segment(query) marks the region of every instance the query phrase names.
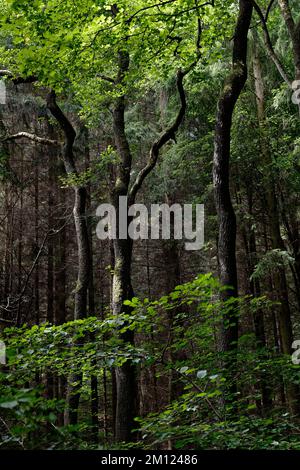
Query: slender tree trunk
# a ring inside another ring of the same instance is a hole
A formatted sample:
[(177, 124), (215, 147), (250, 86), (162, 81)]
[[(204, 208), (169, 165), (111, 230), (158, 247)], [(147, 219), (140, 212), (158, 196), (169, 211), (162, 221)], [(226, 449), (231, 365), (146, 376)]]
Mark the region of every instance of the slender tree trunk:
[[(54, 241), (53, 237), (48, 237), (47, 244), (48, 251), (47, 262), (47, 321), (54, 324)], [(48, 165), (48, 231), (54, 229), (54, 219), (53, 215), (54, 207), (54, 195), (55, 173), (54, 165), (55, 161), (53, 153), (49, 148)]]
[[(81, 319), (87, 317), (87, 300), (90, 277), (91, 262), (90, 255), (90, 244), (86, 216), (86, 212), (87, 192), (85, 187), (76, 185), (73, 187), (75, 199), (73, 210), (78, 256), (78, 272), (75, 290), (74, 319)], [(77, 170), (74, 160), (73, 147), (76, 135), (74, 128), (69, 120), (57, 104), (55, 92), (51, 91), (47, 97), (47, 107), (57, 121), (65, 135), (65, 144), (63, 152), (63, 159), (65, 170), (67, 175), (78, 176)], [(77, 424), (80, 395), (80, 389), (82, 381), (82, 372), (74, 373), (70, 378), (70, 385), (68, 393), (68, 403), (65, 415), (65, 420), (66, 424)]]
[[(34, 254), (34, 258), (38, 252), (39, 246), (39, 225), (40, 221), (39, 216), (39, 177), (38, 164), (36, 168), (34, 184), (35, 190), (34, 196), (35, 204), (35, 240), (34, 247), (35, 245)], [(40, 275), (39, 266), (40, 264), (38, 260), (35, 267), (34, 276), (34, 301), (35, 323), (39, 325), (40, 319)]]
[[(279, 328), (281, 349), (284, 354), (292, 354), (293, 333), (286, 276), (284, 267), (278, 265), (273, 271), (273, 280), (277, 299), (280, 303), (278, 314)], [(270, 168), (272, 163), (272, 157), (270, 153), (266, 131), (265, 100), (264, 85), (262, 75), (262, 69), (257, 47), (254, 41), (253, 56), (253, 64), (258, 120), (260, 128), (260, 134), (261, 154), (266, 168)], [(279, 211), (276, 193), (276, 187), (272, 173), (271, 171), (265, 178), (265, 191), (270, 231), (272, 249), (278, 249), (284, 251), (285, 247), (281, 236), (280, 229)], [(291, 385), (287, 385), (287, 396), (292, 412), (296, 413), (298, 408), (298, 393), (295, 386)]]
[[(231, 200), (230, 189), (230, 149), (232, 118), (235, 105), (242, 91), (247, 79), (247, 48), (248, 42), (247, 38), (251, 20), (253, 7), (250, 0), (239, 0), (239, 13), (234, 36), (232, 69), (226, 81), (218, 103), (218, 108), (215, 132), (213, 168), (213, 178), (215, 193), (215, 200), (219, 226), (218, 253), (220, 281), (223, 286), (230, 286), (222, 292), (223, 301), (238, 295), (236, 259), (236, 219)], [(220, 349), (225, 352), (236, 351), (238, 335), (238, 321), (235, 308), (233, 308), (222, 322), (220, 340)], [(229, 321), (229, 326), (225, 323)]]
[[(125, 311), (130, 312), (129, 308), (124, 306), (124, 300), (133, 298), (133, 292), (131, 280), (132, 242), (128, 237), (125, 240), (120, 238), (119, 216), (124, 218), (125, 214), (119, 214), (119, 205), (120, 197), (128, 195), (132, 157), (125, 131), (125, 96), (120, 96), (116, 101), (113, 116), (113, 126), (115, 143), (121, 162), (118, 166), (118, 172), (111, 196), (112, 203), (116, 211), (117, 229), (117, 236), (113, 243), (114, 255), (114, 269), (112, 291), (112, 306), (113, 314), (118, 316)], [(127, 442), (133, 439), (132, 432), (134, 426), (134, 421), (136, 406), (137, 391), (135, 366), (129, 359), (121, 367), (116, 368), (116, 393), (117, 397), (116, 408), (115, 436), (117, 441), (123, 441)], [(118, 73), (117, 82), (121, 84), (125, 75), (129, 68), (129, 53), (120, 50), (118, 60)], [(134, 344), (134, 335), (133, 331), (129, 331), (120, 336), (124, 343), (130, 345)]]
[[(113, 114), (113, 126), (115, 143), (121, 162), (117, 168), (118, 172), (111, 196), (112, 203), (116, 211), (117, 229), (117, 238), (114, 242), (114, 258), (115, 262), (112, 293), (112, 308), (115, 315), (131, 310), (123, 306), (124, 300), (132, 298), (133, 292), (131, 281), (132, 241), (127, 239), (123, 240), (119, 236), (119, 201), (121, 196), (128, 196), (128, 204), (131, 205), (135, 202), (136, 196), (144, 180), (156, 165), (161, 148), (171, 139), (173, 139), (185, 115), (186, 103), (183, 85), (183, 78), (189, 71), (177, 70), (177, 86), (181, 104), (179, 111), (173, 124), (163, 132), (157, 141), (152, 145), (147, 164), (138, 174), (129, 191), (132, 157), (125, 130), (125, 96), (123, 95), (117, 98)], [(134, 426), (134, 419), (137, 403), (138, 395), (137, 391), (135, 366), (128, 360), (124, 365), (116, 370), (117, 399), (116, 414), (116, 440), (121, 441), (128, 441), (132, 436), (131, 432)], [(129, 54), (124, 49), (119, 52), (118, 61), (118, 75), (116, 81), (117, 86), (122, 84), (129, 67)], [(130, 344), (134, 344), (134, 333), (129, 330), (122, 338), (124, 342)], [(130, 222), (128, 217), (127, 228)]]
[(295, 71), (295, 79), (298, 80), (300, 79), (300, 19), (296, 22), (293, 17), (291, 9), (289, 0), (278, 0), (278, 3), (289, 34), (291, 41), (292, 48), (293, 52)]
[[(133, 439), (131, 432), (135, 426), (134, 421), (136, 406), (137, 393), (136, 380), (136, 369), (131, 360), (127, 360), (124, 364), (116, 369), (116, 391), (117, 395), (116, 414), (116, 440), (128, 442)], [(133, 292), (131, 284), (131, 276), (130, 272), (131, 264), (131, 241), (127, 240), (115, 240), (115, 263), (113, 285), (113, 311), (114, 315), (120, 315), (122, 312), (129, 313), (128, 308), (124, 306), (124, 300), (133, 298)], [(129, 330), (120, 336), (125, 344), (134, 344), (134, 332)]]
[[(66, 229), (64, 215), (65, 217), (64, 208), (65, 198), (62, 190), (58, 187), (58, 195), (57, 199), (58, 203), (58, 217), (60, 229), (56, 239), (55, 250), (55, 274), (54, 278), (55, 296), (55, 310), (54, 314), (55, 320), (55, 324), (60, 325), (66, 322)], [(57, 168), (57, 177), (61, 176), (65, 171), (62, 163), (58, 161)]]
[[(249, 280), (249, 288), (248, 292), (254, 297), (261, 297), (261, 291), (260, 280), (256, 278), (251, 278), (251, 277), (258, 262), (257, 252), (256, 231), (251, 227), (253, 219), (253, 191), (251, 185), (247, 190), (247, 196), (248, 212), (250, 216), (249, 223), (242, 229), (245, 248), (247, 259), (247, 273)], [(266, 354), (264, 350), (267, 345), (266, 341), (265, 324), (264, 312), (262, 308), (254, 311), (253, 316), (253, 321), (257, 347), (263, 350), (262, 360), (267, 358)], [(269, 383), (267, 373), (260, 374), (259, 384), (261, 392), (261, 401), (257, 399), (257, 404), (258, 408), (262, 414), (269, 411), (272, 405), (271, 388), (269, 387)]]
[[(86, 202), (87, 218), (87, 225), (90, 248), (90, 271), (89, 275), (88, 298), (88, 316), (95, 316), (95, 303), (94, 280), (93, 252), (92, 221), (89, 215), (89, 212), (91, 208), (91, 188), (88, 182), (87, 189), (87, 198)], [(98, 418), (98, 405), (99, 401), (98, 388), (98, 379), (96, 373), (91, 373), (91, 416), (93, 440), (96, 442), (98, 441), (98, 429), (99, 425)], [(89, 132), (85, 126), (83, 130), (85, 151), (85, 165), (86, 171), (90, 166)], [(94, 335), (91, 335), (90, 341), (94, 341)], [(92, 365), (96, 365), (96, 360), (92, 360)]]

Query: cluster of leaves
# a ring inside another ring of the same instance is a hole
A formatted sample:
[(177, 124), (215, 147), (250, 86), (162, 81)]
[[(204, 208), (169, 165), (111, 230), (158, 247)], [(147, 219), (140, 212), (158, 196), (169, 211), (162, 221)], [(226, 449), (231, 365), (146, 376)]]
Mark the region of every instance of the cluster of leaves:
[[(133, 309), (131, 314), (124, 314), (118, 317), (107, 316), (103, 321), (94, 317), (70, 322), (57, 326), (47, 324), (6, 328), (0, 338), (6, 344), (7, 363), (0, 376), (0, 397), (2, 445), (8, 447), (16, 445), (28, 448), (36, 446), (41, 447), (61, 446), (66, 445), (66, 436), (67, 430), (57, 425), (57, 417), (62, 413), (64, 406), (63, 401), (47, 397), (47, 377), (69, 378), (70, 372), (82, 374), (81, 395), (89, 398), (90, 389), (89, 384), (92, 375), (101, 376), (105, 368), (108, 372), (113, 367), (117, 367), (130, 360), (142, 367), (146, 367), (160, 360), (169, 343), (163, 344), (158, 340), (161, 335), (166, 335), (166, 325), (158, 320), (157, 309), (168, 310), (180, 305), (185, 309), (190, 304), (196, 301), (203, 304), (202, 308), (203, 314), (209, 307), (209, 300), (212, 294), (218, 287), (217, 281), (210, 276), (204, 276), (198, 278), (190, 284), (180, 286), (169, 296), (163, 297), (160, 301), (150, 302), (148, 298), (140, 302), (136, 297), (129, 302)], [(125, 333), (129, 329), (133, 329), (138, 333), (148, 334), (156, 332), (158, 342), (152, 343), (145, 338), (140, 344), (129, 346), (119, 339), (119, 333)], [(47, 431), (48, 443), (40, 439), (41, 431), (50, 427), (52, 433)], [(75, 445), (73, 429), (69, 429), (70, 433), (69, 446), (78, 446), (78, 441)]]
[(101, 152), (97, 159), (93, 162), (92, 166), (78, 174), (73, 173), (66, 176), (60, 176), (61, 187), (64, 188), (79, 186), (77, 187), (84, 186), (91, 182), (96, 182), (107, 173), (108, 168), (112, 165), (117, 164), (120, 160), (118, 154), (112, 146), (108, 146), (105, 151)]
[[(109, 316), (103, 320), (92, 317), (56, 326), (45, 324), (37, 326), (5, 329), (2, 336), (7, 348), (7, 365), (0, 377), (0, 404), (4, 447), (21, 445), (27, 448), (43, 446), (50, 448), (80, 448), (93, 446), (86, 437), (91, 424), (85, 421), (79, 421), (82, 427), (81, 442), (78, 442), (78, 432), (58, 425), (57, 419), (64, 406), (63, 401), (47, 397), (44, 388), (35, 384), (43, 382), (42, 377), (52, 376), (68, 378), (71, 372), (82, 374), (81, 395), (89, 400), (91, 375), (100, 377), (106, 368), (108, 375), (111, 368), (120, 366), (129, 360), (136, 364), (140, 372), (155, 365), (157, 379), (172, 376), (174, 381), (182, 386), (182, 394), (175, 401), (162, 403), (160, 407), (163, 411), (137, 418), (142, 437), (140, 445), (144, 448), (156, 448), (171, 439), (177, 448), (191, 447), (196, 448), (298, 448), (295, 437), (295, 425), (281, 405), (276, 403), (270, 416), (261, 416), (258, 404), (261, 398), (260, 382), (267, 381), (273, 397), (278, 396), (279, 376), (286, 382), (298, 384), (300, 380), (299, 367), (292, 365), (290, 359), (279, 355), (275, 351), (258, 347), (254, 335), (249, 332), (240, 337), (238, 352), (221, 352), (218, 348), (217, 333), (221, 322), (234, 307), (239, 315), (261, 311), (269, 312), (273, 305), (266, 298), (254, 299), (247, 297), (224, 302), (218, 298), (222, 288), (211, 274), (199, 276), (190, 282), (176, 287), (173, 292), (157, 300), (134, 298), (124, 303), (131, 308), (130, 313), (114, 317)], [(119, 332), (124, 333), (129, 329), (134, 330), (138, 339), (134, 347), (126, 345), (119, 339)], [(238, 393), (232, 393), (232, 371), (224, 370), (223, 363), (231, 363), (238, 383)], [(47, 443), (37, 441), (36, 434), (41, 428), (50, 427), (52, 434), (48, 432)], [(224, 406), (223, 397), (230, 397), (229, 404)], [(239, 419), (235, 415), (236, 405), (239, 409)]]
[[(178, 68), (189, 68), (199, 54), (201, 46), (201, 60), (207, 64), (221, 57), (224, 47), (224, 41), (232, 36), (233, 22), (237, 6), (235, 0), (222, 0), (201, 3), (197, 0), (174, 0), (155, 2), (150, 0), (120, 1), (117, 6), (109, 0), (98, 2), (86, 0), (78, 4), (72, 1), (61, 2), (57, 0), (45, 2), (41, 0), (28, 1), (22, 0), (2, 1), (3, 6), (0, 19), (1, 29), (0, 57), (2, 63), (16, 74), (24, 77), (35, 76), (41, 85), (53, 88), (58, 92), (71, 93), (82, 107), (83, 116), (99, 115), (99, 110), (126, 91), (131, 94), (137, 90), (142, 93), (153, 88), (158, 81), (174, 75)], [(126, 51), (130, 57), (130, 67), (121, 84), (116, 82), (117, 77), (118, 53)], [(197, 40), (199, 18), (202, 24), (201, 45)]]

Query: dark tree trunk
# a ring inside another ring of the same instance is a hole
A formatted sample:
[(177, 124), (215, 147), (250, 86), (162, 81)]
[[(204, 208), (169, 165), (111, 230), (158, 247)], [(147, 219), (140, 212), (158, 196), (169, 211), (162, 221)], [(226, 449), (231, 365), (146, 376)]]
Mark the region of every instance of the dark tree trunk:
[[(117, 441), (123, 441), (127, 442), (133, 439), (132, 432), (134, 425), (137, 391), (135, 366), (129, 359), (121, 367), (116, 368), (116, 395), (117, 397), (116, 408), (115, 436)], [(119, 197), (128, 195), (132, 157), (125, 131), (125, 96), (121, 96), (116, 101), (113, 116), (113, 126), (115, 143), (121, 162), (118, 166), (118, 172), (115, 184), (111, 195), (111, 199), (116, 211), (116, 218), (119, 222)], [(132, 241), (129, 239), (119, 239), (119, 227), (117, 222), (117, 237), (113, 244), (114, 254), (114, 268), (112, 292), (112, 307), (113, 313), (116, 317), (129, 308), (123, 305), (125, 300), (133, 298), (133, 292), (131, 281)], [(120, 50), (118, 59), (119, 65), (117, 82), (121, 84), (129, 67), (129, 53)], [(134, 334), (131, 330), (120, 336), (124, 343), (130, 344), (134, 344)]]
[[(280, 303), (278, 311), (278, 317), (281, 351), (285, 354), (292, 354), (293, 333), (285, 269), (281, 266), (277, 266), (273, 271), (273, 281), (276, 294), (276, 298)], [(260, 129), (260, 137), (261, 155), (266, 168), (272, 168), (272, 158), (269, 147), (266, 132), (265, 99), (264, 86), (261, 64), (256, 44), (254, 44), (253, 59), (253, 65), (258, 121)], [(271, 245), (273, 250), (278, 249), (284, 252), (285, 248), (281, 235), (280, 226), (279, 211), (275, 181), (271, 169), (265, 178), (265, 190), (267, 211), (269, 222)], [(298, 408), (298, 393), (294, 385), (287, 385), (287, 396), (291, 410), (296, 413)]]
[[(39, 249), (39, 189), (39, 172), (37, 164), (36, 169), (34, 183), (35, 192), (34, 194), (35, 208), (34, 213), (35, 211), (35, 236), (34, 255), (34, 259), (37, 254)], [(40, 319), (40, 275), (39, 266), (40, 264), (38, 259), (35, 267), (34, 276), (34, 301), (35, 323), (39, 325)]]
[[(258, 347), (265, 348), (267, 347), (265, 327), (264, 311), (261, 309), (255, 311), (253, 315), (254, 329)], [(272, 407), (272, 391), (269, 384), (268, 375), (266, 374), (262, 374), (260, 382), (261, 388), (262, 403), (263, 413), (270, 411)], [(250, 228), (249, 242), (250, 258), (250, 270), (252, 274), (258, 261), (257, 254), (257, 247), (255, 231)], [(255, 297), (261, 296), (261, 288), (260, 283), (258, 279), (251, 279), (250, 284), (251, 294)], [(252, 216), (252, 194), (249, 198), (249, 212)]]
[[(183, 87), (183, 78), (189, 71), (178, 70), (177, 77), (177, 85), (181, 106), (174, 122), (159, 138), (152, 146), (147, 164), (138, 174), (136, 179), (129, 190), (132, 159), (130, 148), (125, 131), (125, 95), (117, 98), (113, 114), (113, 128), (116, 147), (121, 160), (117, 167), (117, 177), (111, 193), (111, 199), (116, 211), (117, 229), (117, 238), (114, 242), (114, 271), (112, 293), (112, 308), (115, 315), (131, 310), (123, 307), (124, 300), (133, 298), (133, 292), (131, 281), (132, 241), (128, 239), (119, 239), (119, 197), (128, 195), (128, 205), (134, 204), (136, 196), (148, 174), (152, 171), (157, 162), (161, 148), (171, 139), (173, 139), (185, 115), (186, 105), (185, 95)], [(135, 367), (129, 359), (124, 365), (116, 370), (116, 388), (117, 393), (116, 416), (116, 441), (129, 441), (133, 437), (131, 432), (134, 426), (134, 416), (138, 407), (137, 402), (138, 398)], [(129, 53), (123, 50), (118, 55), (118, 73), (116, 84), (122, 84), (129, 67)], [(134, 333), (130, 331), (122, 336), (124, 343), (134, 344)], [(131, 221), (127, 220), (127, 228)]]
[(298, 80), (300, 79), (300, 19), (296, 22), (293, 17), (291, 9), (289, 0), (278, 0), (278, 3), (290, 37), (293, 53), (294, 62), (295, 70), (295, 79)]
[[(116, 368), (116, 395), (117, 399), (116, 406), (116, 414), (115, 433), (117, 441), (123, 441), (127, 442), (133, 439), (132, 431), (135, 426), (134, 419), (136, 412), (137, 387), (136, 382), (136, 369), (133, 363), (128, 359), (123, 366)], [(123, 312), (130, 313), (130, 309), (123, 305), (125, 300), (133, 298), (133, 292), (131, 284), (131, 259), (132, 245), (131, 240), (122, 240), (116, 239), (114, 243), (115, 265), (114, 269), (112, 306), (114, 315), (119, 315)], [(126, 344), (134, 344), (134, 335), (133, 331), (128, 331), (119, 336)]]
[[(54, 324), (54, 240), (52, 236), (48, 237), (47, 244), (48, 251), (47, 262), (47, 321)], [(54, 228), (54, 202), (55, 180), (55, 158), (53, 152), (49, 148), (48, 163), (48, 231), (53, 230)]]
[[(60, 189), (58, 192), (58, 220), (62, 221), (59, 225), (59, 233), (57, 234), (55, 248), (55, 275), (54, 279), (55, 293), (55, 311), (54, 315), (55, 319), (55, 324), (59, 325), (64, 323), (66, 320), (66, 229), (64, 217), (65, 216), (64, 209), (64, 194)], [(57, 166), (57, 177), (63, 175), (65, 171), (62, 163), (60, 161)]]
[[(247, 38), (251, 20), (253, 7), (250, 0), (239, 0), (239, 14), (234, 37), (232, 70), (226, 81), (218, 103), (218, 108), (215, 132), (213, 168), (213, 178), (215, 193), (215, 200), (219, 226), (218, 255), (221, 285), (229, 287), (221, 293), (223, 300), (237, 296), (238, 292), (237, 281), (236, 254), (236, 219), (230, 196), (230, 173), (229, 169), (230, 161), (230, 148), (232, 119), (234, 108), (247, 79)], [(224, 321), (221, 327), (220, 349), (224, 351), (235, 350), (238, 337), (238, 322), (235, 309), (228, 313), (226, 321), (230, 320), (230, 326), (226, 326)]]

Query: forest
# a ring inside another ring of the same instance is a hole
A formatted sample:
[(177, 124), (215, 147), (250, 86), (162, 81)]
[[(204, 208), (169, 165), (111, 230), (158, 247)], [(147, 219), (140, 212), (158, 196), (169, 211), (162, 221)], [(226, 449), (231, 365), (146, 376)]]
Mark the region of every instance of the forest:
[(0, 450), (163, 450), (300, 450), (300, 0), (0, 0)]

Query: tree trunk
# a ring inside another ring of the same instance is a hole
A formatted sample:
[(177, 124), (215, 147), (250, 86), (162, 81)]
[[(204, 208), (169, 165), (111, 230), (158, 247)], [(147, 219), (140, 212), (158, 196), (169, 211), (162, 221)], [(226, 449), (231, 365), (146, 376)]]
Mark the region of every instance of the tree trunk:
[[(64, 218), (64, 206), (65, 198), (63, 192), (59, 188), (58, 193), (58, 220), (62, 220), (59, 232), (57, 236), (55, 247), (55, 275), (54, 279), (55, 293), (55, 309), (54, 316), (56, 325), (62, 325), (66, 320), (66, 230)], [(57, 177), (63, 175), (65, 171), (62, 163), (60, 161), (57, 166)]]
[[(236, 259), (236, 219), (231, 200), (229, 177), (231, 130), (233, 113), (235, 105), (245, 84), (247, 77), (247, 47), (248, 41), (247, 37), (251, 20), (253, 7), (250, 0), (239, 0), (239, 13), (234, 36), (232, 70), (226, 81), (218, 103), (218, 109), (216, 123), (214, 144), (213, 177), (215, 196), (215, 201), (219, 227), (218, 250), (220, 281), (223, 286), (229, 286), (222, 293), (222, 299), (226, 300), (232, 297), (236, 297), (238, 293)], [(226, 352), (236, 350), (238, 335), (238, 321), (235, 308), (228, 312), (221, 326), (220, 349)], [(229, 321), (230, 326), (225, 325)]]
[(298, 80), (300, 79), (300, 21), (295, 22), (289, 4), (289, 0), (278, 0), (278, 3), (290, 37), (292, 46), (294, 60), (295, 72), (295, 79)]
[[(89, 285), (91, 264), (90, 257), (90, 244), (86, 216), (86, 212), (87, 192), (85, 187), (75, 185), (73, 186), (75, 198), (73, 212), (76, 236), (78, 255), (78, 272), (75, 290), (74, 319), (81, 319), (87, 317), (87, 298)], [(55, 92), (51, 91), (47, 97), (47, 107), (57, 121), (64, 133), (65, 137), (65, 144), (63, 154), (63, 159), (65, 170), (67, 175), (78, 176), (77, 170), (74, 160), (73, 147), (76, 135), (76, 133), (71, 123), (62, 111), (57, 104)], [(79, 391), (82, 381), (82, 372), (74, 373), (70, 378), (70, 384), (68, 394), (68, 402), (65, 417), (65, 424), (77, 424), (80, 395)]]
[[(273, 271), (273, 278), (276, 297), (280, 304), (278, 315), (281, 350), (285, 354), (292, 354), (293, 333), (285, 270), (283, 266), (277, 266)], [(272, 157), (270, 153), (266, 131), (265, 100), (264, 87), (261, 64), (256, 44), (254, 42), (253, 55), (253, 66), (258, 120), (260, 131), (261, 154), (266, 168), (272, 167)], [(271, 244), (273, 250), (278, 249), (284, 252), (285, 248), (281, 235), (280, 228), (279, 211), (276, 194), (276, 187), (271, 170), (265, 177), (265, 191), (268, 217), (270, 230)], [(294, 386), (288, 384), (287, 389), (287, 396), (291, 410), (297, 412), (298, 392)]]
[[(116, 407), (116, 414), (115, 433), (117, 441), (123, 441), (127, 442), (133, 440), (132, 431), (135, 425), (134, 421), (136, 406), (137, 391), (136, 378), (136, 369), (131, 360), (127, 360), (122, 366), (116, 369), (116, 394), (117, 398)], [(113, 279), (113, 289), (112, 306), (114, 315), (119, 315), (123, 312), (130, 313), (130, 309), (123, 305), (125, 300), (133, 298), (133, 292), (131, 284), (131, 257), (132, 245), (131, 240), (118, 240), (114, 240), (115, 263)], [(128, 331), (119, 336), (125, 344), (134, 345), (134, 335), (133, 331)]]

